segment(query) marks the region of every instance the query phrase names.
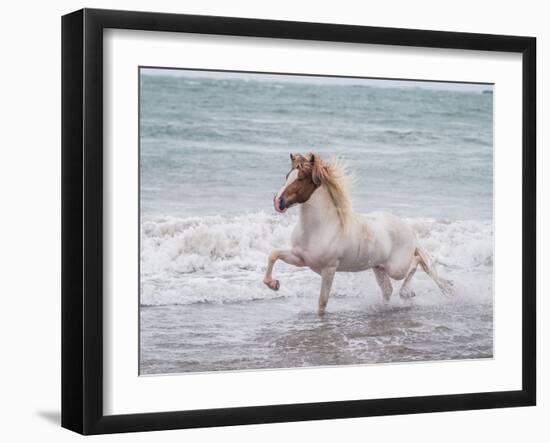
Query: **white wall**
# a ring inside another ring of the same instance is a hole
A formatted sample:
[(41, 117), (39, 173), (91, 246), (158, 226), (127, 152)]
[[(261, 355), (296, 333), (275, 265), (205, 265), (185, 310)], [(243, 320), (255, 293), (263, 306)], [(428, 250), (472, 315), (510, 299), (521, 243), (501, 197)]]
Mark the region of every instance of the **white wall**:
[[(541, 153), (549, 115), (550, 96), (541, 79), (550, 75), (550, 30), (544, 1), (485, 2), (465, 0), (458, 2), (408, 0), (377, 2), (339, 0), (335, 2), (281, 0), (269, 2), (238, 0), (190, 0), (185, 2), (122, 0), (81, 2), (56, 0), (49, 2), (6, 2), (2, 5), (0, 89), (0, 296), (1, 360), (0, 367), (0, 435), (4, 441), (71, 441), (80, 437), (59, 427), (60, 383), (60, 15), (85, 6), (91, 7), (251, 17), (474, 32), (529, 35), (538, 37), (538, 146)], [(550, 370), (548, 343), (550, 328), (541, 321), (549, 303), (540, 296), (549, 289), (548, 269), (539, 282), (539, 407), (527, 408), (299, 423), (107, 436), (94, 440), (169, 441), (290, 441), (304, 439), (320, 441), (365, 440), (442, 442), (489, 441), (549, 441), (550, 388), (544, 373)], [(539, 274), (549, 266), (550, 235), (540, 232)], [(550, 173), (549, 156), (539, 159), (539, 191), (548, 196), (548, 180), (541, 179), (544, 169)], [(539, 209), (539, 227), (549, 220), (547, 198), (546, 207)]]

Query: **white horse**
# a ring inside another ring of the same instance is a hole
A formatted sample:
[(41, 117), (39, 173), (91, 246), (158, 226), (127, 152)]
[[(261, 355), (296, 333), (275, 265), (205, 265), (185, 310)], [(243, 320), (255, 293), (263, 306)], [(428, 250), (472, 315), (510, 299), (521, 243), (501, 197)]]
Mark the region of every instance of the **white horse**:
[(336, 162), (326, 163), (317, 155), (291, 154), (291, 169), (286, 177), (286, 182), (274, 198), (275, 210), (282, 213), (292, 206), (300, 204), (299, 222), (293, 230), (290, 249), (274, 249), (269, 256), (264, 282), (270, 289), (279, 290), (279, 281), (272, 278), (273, 265), (280, 259), (289, 264), (300, 267), (307, 266), (322, 277), (318, 311), (319, 315), (324, 315), (335, 272), (356, 272), (373, 269), (377, 282), (381, 288), (384, 302), (388, 302), (393, 292), (391, 279), (404, 280), (399, 292), (400, 297), (407, 299), (416, 295), (409, 289), (409, 284), (419, 265), (434, 281), (444, 294), (451, 295), (451, 282), (439, 278), (427, 255), (419, 246), (414, 232), (408, 224), (391, 214), (380, 212), (358, 214), (351, 211), (347, 188), (347, 178)]

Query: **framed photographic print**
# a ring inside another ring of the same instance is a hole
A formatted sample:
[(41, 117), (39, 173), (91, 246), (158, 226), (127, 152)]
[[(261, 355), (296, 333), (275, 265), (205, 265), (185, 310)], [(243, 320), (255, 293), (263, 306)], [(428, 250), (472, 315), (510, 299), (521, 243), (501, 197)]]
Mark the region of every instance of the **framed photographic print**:
[(84, 434), (124, 432), (535, 405), (536, 395), (536, 230), (535, 77), (536, 43), (534, 38), (235, 18), (84, 9), (62, 17), (62, 282), (62, 426)]

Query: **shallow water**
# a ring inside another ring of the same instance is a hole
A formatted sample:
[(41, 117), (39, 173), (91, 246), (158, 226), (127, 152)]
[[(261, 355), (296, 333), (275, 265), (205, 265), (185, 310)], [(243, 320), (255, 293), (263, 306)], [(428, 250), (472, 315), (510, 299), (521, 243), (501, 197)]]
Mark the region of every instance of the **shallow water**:
[[(141, 308), (142, 343), (140, 365), (142, 374), (182, 373), (226, 370), (263, 369), (421, 361), (488, 358), (492, 357), (493, 342), (492, 303), (466, 303), (445, 301), (441, 304), (420, 304), (396, 301), (386, 306), (381, 301), (370, 305), (362, 298), (334, 297), (330, 300), (328, 313), (322, 319), (315, 313), (316, 299), (313, 295), (299, 299), (277, 299), (228, 304), (198, 304), (182, 306), (158, 306)], [(374, 299), (380, 294), (368, 294)]]

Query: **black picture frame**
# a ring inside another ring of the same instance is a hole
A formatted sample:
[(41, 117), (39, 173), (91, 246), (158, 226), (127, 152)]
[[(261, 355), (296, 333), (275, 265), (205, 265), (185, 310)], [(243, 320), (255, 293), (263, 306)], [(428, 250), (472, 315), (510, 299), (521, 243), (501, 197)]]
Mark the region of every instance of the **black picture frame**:
[[(191, 15), (84, 9), (62, 16), (62, 426), (83, 434), (96, 434), (295, 421), (523, 406), (536, 405), (536, 38), (526, 37), (402, 29)], [(103, 415), (103, 274), (103, 146), (103, 30), (108, 28), (324, 41), (507, 52), (522, 54), (523, 79), (522, 116), (522, 206), (522, 390), (475, 393), (297, 404), (289, 404), (122, 415)]]

